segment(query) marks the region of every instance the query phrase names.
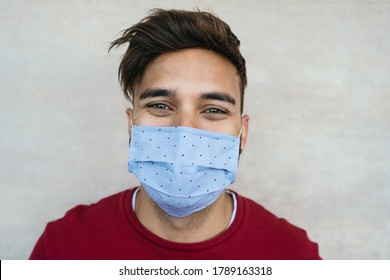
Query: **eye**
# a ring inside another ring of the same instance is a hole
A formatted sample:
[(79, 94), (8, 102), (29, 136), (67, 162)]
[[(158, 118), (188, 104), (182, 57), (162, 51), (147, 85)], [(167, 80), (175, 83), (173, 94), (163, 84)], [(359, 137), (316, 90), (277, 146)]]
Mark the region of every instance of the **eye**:
[(159, 101), (161, 102), (151, 102), (147, 104), (146, 103), (146, 108), (149, 114), (158, 117), (163, 117), (171, 115), (174, 111), (174, 107), (168, 103)]
[(165, 104), (161, 103), (155, 103), (153, 104), (149, 104), (148, 107), (153, 109), (162, 110), (167, 110), (171, 109)]
[(226, 112), (225, 111), (218, 108), (210, 108), (204, 111), (207, 113), (214, 114), (226, 114)]

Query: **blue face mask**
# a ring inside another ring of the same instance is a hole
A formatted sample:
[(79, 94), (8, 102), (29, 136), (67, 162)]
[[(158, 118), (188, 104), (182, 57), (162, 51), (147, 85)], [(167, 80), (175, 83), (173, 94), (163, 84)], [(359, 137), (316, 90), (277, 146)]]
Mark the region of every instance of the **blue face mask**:
[(203, 209), (214, 203), (224, 190), (226, 186), (234, 182), (236, 178), (240, 141), (238, 137), (206, 131), (189, 127), (166, 127), (144, 126), (132, 126), (128, 166), (129, 172), (133, 173), (141, 183), (149, 196), (162, 209), (171, 216), (178, 217), (184, 217)]

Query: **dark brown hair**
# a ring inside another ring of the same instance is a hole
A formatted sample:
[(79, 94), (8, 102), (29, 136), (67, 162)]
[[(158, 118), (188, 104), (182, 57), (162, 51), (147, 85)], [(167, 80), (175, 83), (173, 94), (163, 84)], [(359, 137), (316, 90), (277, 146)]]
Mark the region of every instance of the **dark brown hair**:
[(195, 48), (210, 50), (226, 57), (236, 68), (240, 79), (241, 101), (241, 113), (243, 110), (243, 102), (244, 92), (247, 82), (245, 60), (242, 56), (239, 49), (240, 42), (226, 23), (211, 13), (200, 11), (169, 10), (157, 9), (153, 9), (148, 16), (143, 19), (138, 23), (123, 31), (122, 36), (117, 39), (110, 44), (109, 50), (127, 43), (129, 44), (120, 64), (118, 74), (118, 78), (126, 98), (132, 102), (134, 87), (138, 80), (143, 74), (147, 65), (154, 59), (160, 55), (165, 53), (184, 49)]

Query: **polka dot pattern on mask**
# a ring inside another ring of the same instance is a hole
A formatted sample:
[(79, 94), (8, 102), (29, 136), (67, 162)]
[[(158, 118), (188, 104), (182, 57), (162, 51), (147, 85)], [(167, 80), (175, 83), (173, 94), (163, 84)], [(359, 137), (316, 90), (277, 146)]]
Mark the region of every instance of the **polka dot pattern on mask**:
[(132, 126), (128, 168), (129, 172), (133, 173), (142, 184), (150, 197), (166, 212), (177, 217), (181, 217), (202, 209), (212, 204), (218, 198), (225, 187), (235, 181), (237, 169), (239, 149), (239, 138), (230, 135), (220, 134), (188, 127), (170, 127)]
[[(187, 127), (168, 127), (138, 126), (133, 126), (131, 133), (130, 154), (130, 160), (137, 161), (152, 161), (166, 162), (191, 166), (195, 165), (223, 169), (234, 172), (237, 172), (237, 162), (239, 151), (239, 138), (234, 136), (214, 133), (208, 131)], [(225, 153), (230, 150), (230, 154)]]

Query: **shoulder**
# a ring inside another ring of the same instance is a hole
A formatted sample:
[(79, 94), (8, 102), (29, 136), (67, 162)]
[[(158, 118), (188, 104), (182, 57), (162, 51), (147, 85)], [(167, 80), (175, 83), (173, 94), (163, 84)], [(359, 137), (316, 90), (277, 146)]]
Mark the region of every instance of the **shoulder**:
[(65, 223), (76, 223), (88, 221), (91, 222), (95, 219), (102, 221), (106, 219), (104, 219), (107, 215), (111, 215), (115, 212), (119, 212), (123, 210), (123, 206), (122, 202), (128, 197), (130, 198), (133, 190), (126, 190), (115, 194), (111, 195), (100, 200), (94, 203), (78, 205), (67, 211), (65, 215), (61, 218), (57, 220), (50, 222), (47, 226), (52, 226), (59, 225)]
[[(121, 228), (125, 228), (128, 224), (127, 220), (126, 211), (130, 211), (131, 198), (134, 188), (109, 196), (89, 205), (79, 205), (71, 209), (61, 218), (48, 223), (43, 233), (37, 243), (30, 257), (32, 259), (78, 259), (89, 258), (94, 259), (97, 253), (86, 255), (85, 252), (98, 252), (107, 242), (107, 240), (113, 240), (117, 238)], [(96, 247), (100, 244), (100, 249)]]
[(241, 214), (241, 226), (247, 236), (252, 236), (253, 241), (267, 248), (270, 252), (274, 252), (276, 256), (282, 256), (283, 259), (319, 259), (318, 244), (310, 240), (305, 230), (291, 223), (285, 219), (277, 216), (258, 203), (246, 197), (237, 194), (238, 206), (242, 210)]
[(92, 226), (92, 225), (96, 226), (100, 224), (104, 226), (113, 219), (117, 219), (118, 217), (123, 216), (126, 201), (130, 204), (133, 189), (127, 190), (111, 195), (100, 200), (94, 203), (88, 205), (84, 204), (82, 205), (78, 205), (67, 211), (63, 218), (50, 222), (47, 227), (48, 229), (53, 228), (61, 228), (63, 231), (62, 227), (72, 230), (72, 227), (76, 227), (80, 226), (84, 229), (88, 229), (88, 225)]

